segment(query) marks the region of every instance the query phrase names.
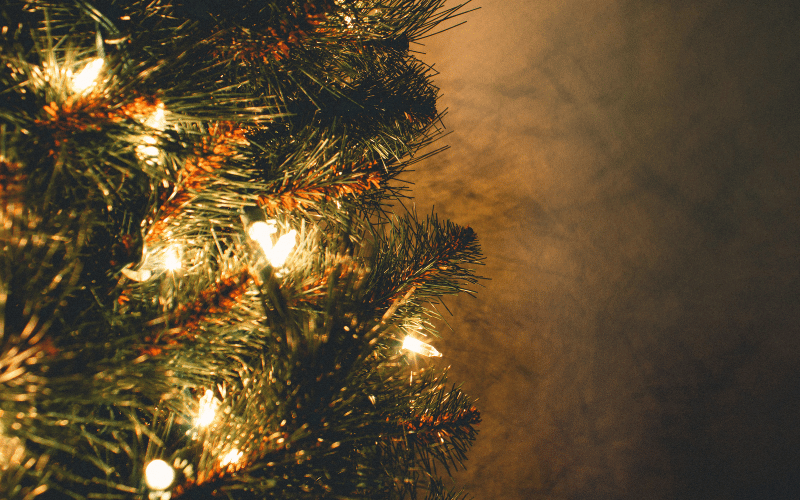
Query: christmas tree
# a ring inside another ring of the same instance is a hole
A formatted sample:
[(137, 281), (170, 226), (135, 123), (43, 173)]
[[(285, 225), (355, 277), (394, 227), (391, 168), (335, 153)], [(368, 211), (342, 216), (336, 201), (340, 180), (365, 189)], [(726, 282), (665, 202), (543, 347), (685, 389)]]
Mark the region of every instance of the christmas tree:
[(455, 25), (465, 6), (445, 7), (443, 0), (192, 0), (8, 0), (1, 6), (0, 172), (0, 497), (8, 499), (234, 498), (447, 499), (463, 497), (447, 476), (462, 464), (480, 418), (472, 400), (446, 380), (446, 369), (435, 364), (435, 325), (443, 296), (471, 291), (482, 256), (473, 230), (431, 216), (417, 217), (400, 174), (437, 151), (431, 144), (443, 134), (433, 69), (418, 58), (420, 40)]

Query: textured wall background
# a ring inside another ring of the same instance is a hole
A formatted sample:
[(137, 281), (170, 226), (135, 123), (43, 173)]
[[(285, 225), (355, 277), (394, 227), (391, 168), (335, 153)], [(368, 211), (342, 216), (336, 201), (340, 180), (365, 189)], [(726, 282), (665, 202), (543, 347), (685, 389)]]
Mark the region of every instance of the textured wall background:
[(785, 1), (668, 0), (657, 2), (598, 0), (475, 0), (467, 25), (428, 40), (425, 59), (437, 67), (452, 149), (419, 167), (413, 176), (418, 210), (423, 214), (435, 205), (438, 213), (477, 230), (487, 258), (484, 274), (492, 279), (476, 298), (450, 300), (453, 330), (436, 344), (453, 367), (451, 377), (480, 399), (484, 420), (466, 472), (458, 475), (477, 499), (800, 499), (800, 69), (800, 3)]

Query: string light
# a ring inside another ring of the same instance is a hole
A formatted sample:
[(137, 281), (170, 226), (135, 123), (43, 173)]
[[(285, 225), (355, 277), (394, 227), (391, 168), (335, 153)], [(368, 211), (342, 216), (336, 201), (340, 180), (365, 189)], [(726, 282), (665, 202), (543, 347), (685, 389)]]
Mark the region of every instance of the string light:
[(171, 466), (161, 459), (155, 459), (148, 463), (145, 469), (145, 481), (149, 488), (153, 490), (165, 490), (172, 484), (175, 478), (175, 471)]
[(157, 141), (154, 137), (150, 136), (141, 136), (141, 140), (143, 144), (137, 145), (136, 150), (137, 156), (142, 160), (150, 160), (158, 157), (161, 151), (156, 147)]
[[(159, 163), (159, 158), (161, 154), (161, 150), (157, 147), (158, 141), (156, 138), (150, 135), (142, 135), (135, 138), (142, 143), (136, 146), (135, 151), (138, 158), (151, 166)], [(157, 102), (155, 109), (149, 116), (138, 116), (137, 120), (147, 127), (161, 131), (166, 130), (166, 114), (164, 102)]]
[(277, 233), (276, 221), (270, 220), (265, 222), (261, 221), (256, 222), (251, 225), (248, 230), (248, 235), (260, 245), (271, 265), (277, 268), (282, 267), (296, 244), (297, 231), (293, 229), (280, 237), (277, 242), (273, 245), (272, 240), (272, 235)]
[(249, 236), (263, 247), (267, 244), (271, 247), (271, 235), (277, 233), (276, 221), (271, 220), (266, 222), (262, 221), (254, 222), (250, 227), (248, 231)]
[(416, 353), (422, 355), (430, 357), (441, 357), (442, 355), (439, 351), (432, 346), (419, 340), (411, 336), (406, 336), (403, 343), (402, 348)]
[(164, 266), (166, 270), (174, 272), (181, 269), (182, 265), (179, 248), (177, 245), (171, 245), (166, 251), (164, 258)]
[(121, 273), (128, 278), (134, 281), (143, 282), (148, 280), (155, 276), (161, 275), (164, 271), (177, 272), (183, 268), (182, 247), (180, 244), (172, 244), (164, 248), (155, 250), (143, 249), (143, 257), (138, 270), (134, 270), (132, 266), (121, 269)]
[(148, 127), (156, 129), (162, 131), (166, 128), (166, 121), (165, 106), (163, 102), (159, 102), (156, 106), (156, 110), (149, 116), (144, 120), (144, 124)]
[(231, 464), (236, 464), (240, 460), (243, 455), (243, 452), (240, 452), (237, 448), (233, 448), (225, 455), (221, 458), (220, 462), (220, 466), (224, 467)]
[(294, 247), (296, 243), (296, 230), (292, 229), (287, 233), (281, 236), (268, 255), (270, 261), (274, 267), (282, 267)]
[(104, 62), (102, 58), (95, 58), (87, 63), (79, 72), (72, 77), (71, 85), (74, 92), (78, 94), (84, 93), (95, 85), (103, 66)]
[(206, 390), (205, 395), (200, 400), (198, 416), (195, 421), (195, 425), (198, 427), (206, 427), (213, 421), (220, 403), (218, 399), (214, 397), (214, 393), (210, 390)]

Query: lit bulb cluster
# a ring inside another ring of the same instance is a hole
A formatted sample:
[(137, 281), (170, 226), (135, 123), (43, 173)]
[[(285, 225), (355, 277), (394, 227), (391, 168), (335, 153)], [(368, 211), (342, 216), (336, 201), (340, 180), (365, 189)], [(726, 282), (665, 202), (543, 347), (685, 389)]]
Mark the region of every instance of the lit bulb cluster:
[[(121, 270), (122, 274), (133, 281), (144, 282), (165, 272), (176, 273), (184, 268), (186, 250), (180, 244), (172, 243), (165, 245), (143, 250), (143, 259), (137, 267), (130, 266)], [(248, 229), (248, 236), (258, 244), (270, 265), (277, 269), (282, 269), (297, 243), (297, 231), (293, 229), (279, 236), (276, 220), (254, 222)], [(162, 153), (159, 146), (158, 132), (163, 132), (167, 126), (167, 112), (163, 103), (159, 102), (151, 113), (134, 118), (151, 132), (133, 136), (131, 140), (136, 144), (134, 151), (139, 160), (149, 165), (159, 164)], [(105, 62), (101, 56), (80, 64), (76, 73), (66, 69), (66, 88), (77, 97), (87, 96), (96, 90), (105, 80), (104, 74)], [(143, 471), (144, 481), (149, 490), (149, 500), (168, 500), (176, 481), (176, 469), (161, 458), (148, 461)], [(200, 429), (212, 426), (222, 403), (215, 396), (213, 390), (206, 390), (199, 402), (197, 414), (193, 424), (195, 439)], [(20, 461), (23, 450), (17, 439), (0, 441), (0, 468)], [(219, 466), (223, 468), (236, 466), (245, 454), (234, 446), (219, 455)], [(347, 21), (350, 25), (353, 21), (348, 17)], [(182, 467), (176, 462), (175, 467)]]
[[(80, 71), (73, 75), (71, 70), (67, 70), (69, 88), (76, 95), (85, 95), (91, 92), (99, 83), (101, 73), (105, 64), (103, 58), (97, 57), (87, 62)], [(159, 162), (161, 151), (157, 146), (158, 140), (153, 135), (142, 135), (135, 138), (139, 143), (135, 149), (137, 157), (149, 165), (153, 165)], [(158, 103), (154, 112), (148, 116), (140, 118), (140, 122), (152, 129), (163, 131), (166, 127), (166, 111), (163, 103)]]

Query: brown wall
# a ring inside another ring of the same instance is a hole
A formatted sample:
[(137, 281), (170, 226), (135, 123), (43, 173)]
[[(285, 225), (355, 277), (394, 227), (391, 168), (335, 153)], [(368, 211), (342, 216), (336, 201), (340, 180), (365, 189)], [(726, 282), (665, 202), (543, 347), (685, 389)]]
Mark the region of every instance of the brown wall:
[(439, 346), (455, 380), (480, 401), (484, 420), (466, 472), (458, 475), (477, 499), (800, 499), (800, 119), (800, 2), (561, 0), (557, 1), (479, 0), (466, 25), (429, 40), (424, 58), (439, 70), (451, 150), (423, 164), (414, 175), (417, 209), (423, 214), (435, 205), (440, 215), (476, 229), (487, 257), (483, 274), (491, 278), (475, 299), (464, 296), (447, 302), (454, 314)]

